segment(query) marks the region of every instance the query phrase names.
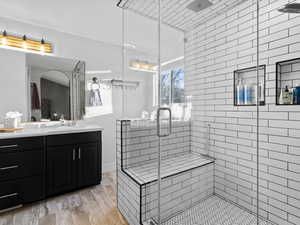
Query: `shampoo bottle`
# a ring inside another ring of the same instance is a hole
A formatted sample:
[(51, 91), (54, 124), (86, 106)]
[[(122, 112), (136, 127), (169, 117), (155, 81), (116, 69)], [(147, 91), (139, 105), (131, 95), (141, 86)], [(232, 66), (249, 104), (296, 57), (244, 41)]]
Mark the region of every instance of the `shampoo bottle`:
[(244, 87), (244, 93), (245, 91), (244, 96), (245, 102), (244, 104), (248, 105), (252, 104), (253, 100), (253, 86), (251, 85), (246, 84)]
[(239, 79), (238, 82), (238, 84), (236, 88), (236, 99), (237, 105), (243, 105), (245, 101), (244, 96), (244, 87), (242, 79)]
[(294, 104), (300, 104), (300, 83), (298, 83), (294, 89)]

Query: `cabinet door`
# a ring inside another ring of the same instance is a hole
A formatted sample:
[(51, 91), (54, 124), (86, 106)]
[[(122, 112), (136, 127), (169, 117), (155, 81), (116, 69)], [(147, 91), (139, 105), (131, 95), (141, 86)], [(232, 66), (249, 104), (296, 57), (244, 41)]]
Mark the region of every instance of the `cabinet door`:
[(99, 164), (99, 152), (98, 143), (90, 143), (88, 144), (82, 144), (78, 146), (78, 186), (81, 187), (92, 185), (95, 185), (100, 183)]
[(76, 180), (75, 174), (76, 170), (75, 165), (76, 167), (76, 162), (75, 147), (72, 145), (67, 145), (63, 146), (47, 147), (47, 194), (48, 196), (61, 193), (72, 190), (76, 187)]

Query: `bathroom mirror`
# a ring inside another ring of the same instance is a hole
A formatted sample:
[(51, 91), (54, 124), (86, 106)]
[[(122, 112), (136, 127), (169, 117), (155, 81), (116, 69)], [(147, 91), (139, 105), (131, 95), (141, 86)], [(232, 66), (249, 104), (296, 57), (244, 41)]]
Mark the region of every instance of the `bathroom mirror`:
[(31, 99), (30, 97), (31, 105), (31, 121), (41, 121), (42, 119), (57, 120), (63, 118), (69, 120), (71, 119), (70, 100), (70, 75), (65, 72), (54, 70), (44, 71), (40, 71), (36, 68), (32, 68), (30, 75), (30, 90)]
[(85, 96), (85, 92), (81, 90), (84, 89), (85, 73), (85, 63), (78, 60), (62, 58), (50, 56), (44, 56), (32, 54), (26, 54), (26, 60), (28, 75), (28, 84), (30, 92), (28, 101), (30, 109), (29, 112), (29, 120), (33, 122), (38, 121), (56, 121), (61, 119), (72, 120), (81, 119), (84, 114)]

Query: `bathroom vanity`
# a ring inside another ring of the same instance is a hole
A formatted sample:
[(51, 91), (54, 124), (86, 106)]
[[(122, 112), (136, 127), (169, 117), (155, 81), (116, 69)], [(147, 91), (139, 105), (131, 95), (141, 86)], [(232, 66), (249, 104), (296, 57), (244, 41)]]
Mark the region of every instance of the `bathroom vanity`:
[[(0, 83), (0, 100), (1, 104), (0, 111), (0, 130), (19, 130), (12, 133), (0, 133), (0, 212), (4, 211), (60, 194), (101, 183), (101, 144), (102, 128), (81, 123), (85, 113), (85, 86), (85, 62), (81, 60), (64, 58), (47, 55), (41, 55), (24, 52), (19, 52), (4, 49), (0, 50), (0, 57), (3, 65), (0, 70), (2, 74), (7, 74)], [(22, 118), (12, 117), (16, 114), (22, 115)]]
[(30, 129), (13, 133), (0, 134), (0, 212), (21, 206), (25, 204), (45, 199), (48, 197), (76, 190), (88, 186), (100, 184), (101, 180), (101, 159), (102, 155), (101, 142), (101, 137), (102, 129), (99, 127), (64, 127), (50, 128)]

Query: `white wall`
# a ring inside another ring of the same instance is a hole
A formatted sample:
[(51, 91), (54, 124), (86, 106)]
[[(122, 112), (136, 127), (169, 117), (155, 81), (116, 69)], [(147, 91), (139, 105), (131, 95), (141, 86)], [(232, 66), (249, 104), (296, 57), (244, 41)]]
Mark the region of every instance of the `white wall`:
[(1, 64), (0, 69), (0, 123), (2, 122), (6, 112), (11, 111), (18, 111), (23, 113), (23, 117), (26, 118), (27, 116), (27, 93), (26, 88), (27, 82), (26, 78), (25, 55), (24, 53), (15, 51), (1, 49), (0, 54), (0, 60)]

